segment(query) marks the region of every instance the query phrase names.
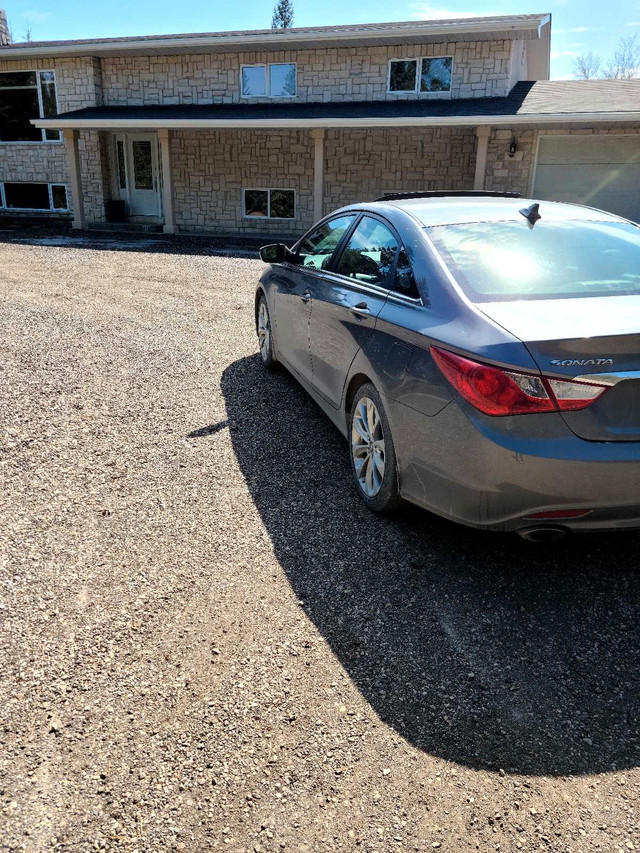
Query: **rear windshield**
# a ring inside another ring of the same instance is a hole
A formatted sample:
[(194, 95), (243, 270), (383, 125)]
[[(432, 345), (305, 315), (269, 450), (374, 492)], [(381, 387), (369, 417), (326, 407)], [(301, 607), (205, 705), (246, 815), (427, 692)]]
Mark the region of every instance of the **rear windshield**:
[(458, 282), (470, 299), (477, 302), (586, 297), (610, 295), (640, 295), (640, 228), (628, 223), (592, 221), (539, 221), (532, 227), (524, 217), (522, 221), (480, 222), (427, 228), (427, 233)]

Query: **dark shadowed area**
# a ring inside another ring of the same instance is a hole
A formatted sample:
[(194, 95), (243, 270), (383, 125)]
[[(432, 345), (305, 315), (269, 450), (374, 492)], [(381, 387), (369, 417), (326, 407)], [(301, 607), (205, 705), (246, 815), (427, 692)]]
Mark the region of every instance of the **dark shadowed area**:
[[(529, 545), (509, 535), (486, 534), (458, 526), (410, 506), (393, 519), (374, 516), (360, 502), (351, 484), (346, 442), (288, 373), (265, 374), (258, 356), (238, 359), (224, 371), (221, 382), (235, 454), (279, 560), (297, 596), (367, 701), (383, 719), (412, 744), (429, 753), (476, 768), (503, 769), (508, 773), (556, 775), (585, 774), (637, 766), (640, 758), (639, 723), (640, 611), (639, 534), (579, 535), (554, 545)], [(215, 425), (195, 431), (207, 435)]]

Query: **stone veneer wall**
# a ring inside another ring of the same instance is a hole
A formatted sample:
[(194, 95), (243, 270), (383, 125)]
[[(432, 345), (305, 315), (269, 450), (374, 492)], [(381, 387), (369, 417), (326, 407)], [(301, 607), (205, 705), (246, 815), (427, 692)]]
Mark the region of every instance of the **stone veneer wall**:
[[(101, 69), (99, 60), (89, 57), (73, 58), (56, 58), (55, 62), (46, 59), (32, 60), (0, 60), (0, 71), (43, 70), (55, 69), (59, 108), (62, 112), (100, 104), (102, 97)], [(69, 184), (68, 164), (64, 142), (46, 142), (42, 143), (0, 143), (0, 181), (58, 182)], [(102, 156), (103, 142), (99, 133), (81, 131), (79, 144), (81, 157), (85, 207), (88, 221), (104, 221), (104, 200), (109, 197), (108, 170), (108, 159)], [(74, 203), (68, 186), (68, 198), (71, 209)]]
[[(292, 235), (302, 232), (313, 223), (313, 140), (309, 131), (283, 130), (222, 130), (218, 131), (177, 131), (171, 136), (171, 154), (174, 166), (174, 188), (178, 229), (188, 231), (222, 231), (244, 233), (268, 233)], [(296, 190), (296, 218), (292, 220), (270, 220), (263, 218), (242, 218), (242, 187), (247, 188), (292, 188)]]
[(474, 180), (476, 140), (474, 128), (444, 128), (426, 128), (331, 130), (327, 131), (325, 147), (325, 213), (344, 204), (378, 198), (383, 192), (452, 189), (472, 189)]
[[(310, 50), (216, 54), (106, 57), (102, 59), (102, 74), (105, 104), (116, 105), (215, 103), (248, 103), (282, 101), (290, 103), (362, 100), (403, 100), (416, 95), (387, 94), (388, 60), (394, 58), (453, 55), (454, 61), (451, 98), (506, 96), (510, 88), (512, 40), (487, 41), (417, 44), (401, 46), (350, 48), (321, 48)], [(297, 62), (297, 98), (244, 98), (240, 97), (240, 69), (242, 65)], [(434, 98), (434, 94), (424, 94), (417, 97)]]
[[(524, 196), (528, 195), (531, 173), (535, 156), (537, 136), (537, 130), (517, 128), (511, 129), (507, 128), (493, 129), (488, 144), (485, 178), (485, 190), (519, 192)], [(513, 156), (509, 157), (508, 149), (512, 138), (516, 138), (518, 149)]]
[[(621, 127), (599, 128), (595, 127), (575, 128), (555, 128), (546, 130), (528, 129), (516, 127), (494, 129), (489, 140), (485, 184), (487, 190), (518, 192), (527, 197), (532, 191), (532, 183), (538, 135), (616, 135), (625, 134), (638, 135), (640, 145), (640, 127)], [(508, 148), (512, 138), (516, 139), (518, 148), (513, 157), (509, 157)]]
[[(313, 140), (308, 130), (248, 131), (223, 130), (219, 131), (179, 131), (172, 134), (171, 155), (173, 159), (177, 226), (184, 231), (221, 231), (247, 233), (300, 234), (313, 224)], [(419, 130), (408, 129), (335, 130), (327, 132), (325, 146), (325, 213), (345, 204), (375, 198), (387, 191), (410, 191), (419, 189), (472, 188), (475, 164), (476, 139), (473, 129), (433, 128)], [(241, 219), (242, 187), (247, 188), (295, 188), (297, 195), (296, 220)]]

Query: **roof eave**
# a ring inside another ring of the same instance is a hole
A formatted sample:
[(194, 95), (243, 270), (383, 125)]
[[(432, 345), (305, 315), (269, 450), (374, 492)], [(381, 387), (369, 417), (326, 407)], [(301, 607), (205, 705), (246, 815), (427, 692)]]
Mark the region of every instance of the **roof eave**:
[(280, 49), (285, 45), (312, 41), (320, 43), (349, 40), (362, 41), (370, 40), (381, 41), (394, 38), (416, 38), (441, 35), (445, 37), (489, 32), (493, 30), (502, 32), (509, 31), (516, 33), (531, 32), (540, 37), (542, 28), (550, 19), (550, 15), (545, 14), (525, 21), (518, 17), (490, 18), (456, 22), (420, 22), (411, 27), (383, 26), (375, 30), (365, 27), (346, 31), (338, 29), (297, 31), (281, 30), (274, 34), (256, 32), (254, 36), (249, 32), (239, 35), (235, 34), (215, 36), (192, 36), (174, 38), (154, 37), (124, 41), (113, 40), (68, 42), (59, 44), (40, 43), (22, 46), (12, 45), (0, 47), (0, 56), (4, 59), (24, 57), (52, 57), (58, 55), (97, 55), (105, 53), (133, 52), (156, 52), (181, 50), (187, 52), (236, 46), (240, 50), (245, 46), (261, 45), (266, 48)]
[(446, 126), (500, 126), (548, 124), (578, 124), (640, 122), (640, 111), (623, 112), (567, 113), (547, 113), (512, 115), (498, 115), (382, 117), (340, 117), (285, 119), (274, 118), (270, 119), (146, 119), (35, 119), (31, 122), (36, 128), (53, 129), (104, 130), (211, 129), (252, 129), (339, 128)]

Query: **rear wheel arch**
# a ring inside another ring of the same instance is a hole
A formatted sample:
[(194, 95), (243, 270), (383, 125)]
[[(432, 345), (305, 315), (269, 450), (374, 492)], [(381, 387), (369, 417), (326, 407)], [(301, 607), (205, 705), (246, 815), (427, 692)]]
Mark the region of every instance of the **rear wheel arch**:
[(349, 381), (345, 395), (345, 400), (344, 409), (346, 426), (348, 431), (349, 426), (350, 412), (353, 401), (360, 387), (365, 384), (369, 383), (375, 386), (375, 384), (367, 374), (360, 372), (358, 372), (351, 377)]

